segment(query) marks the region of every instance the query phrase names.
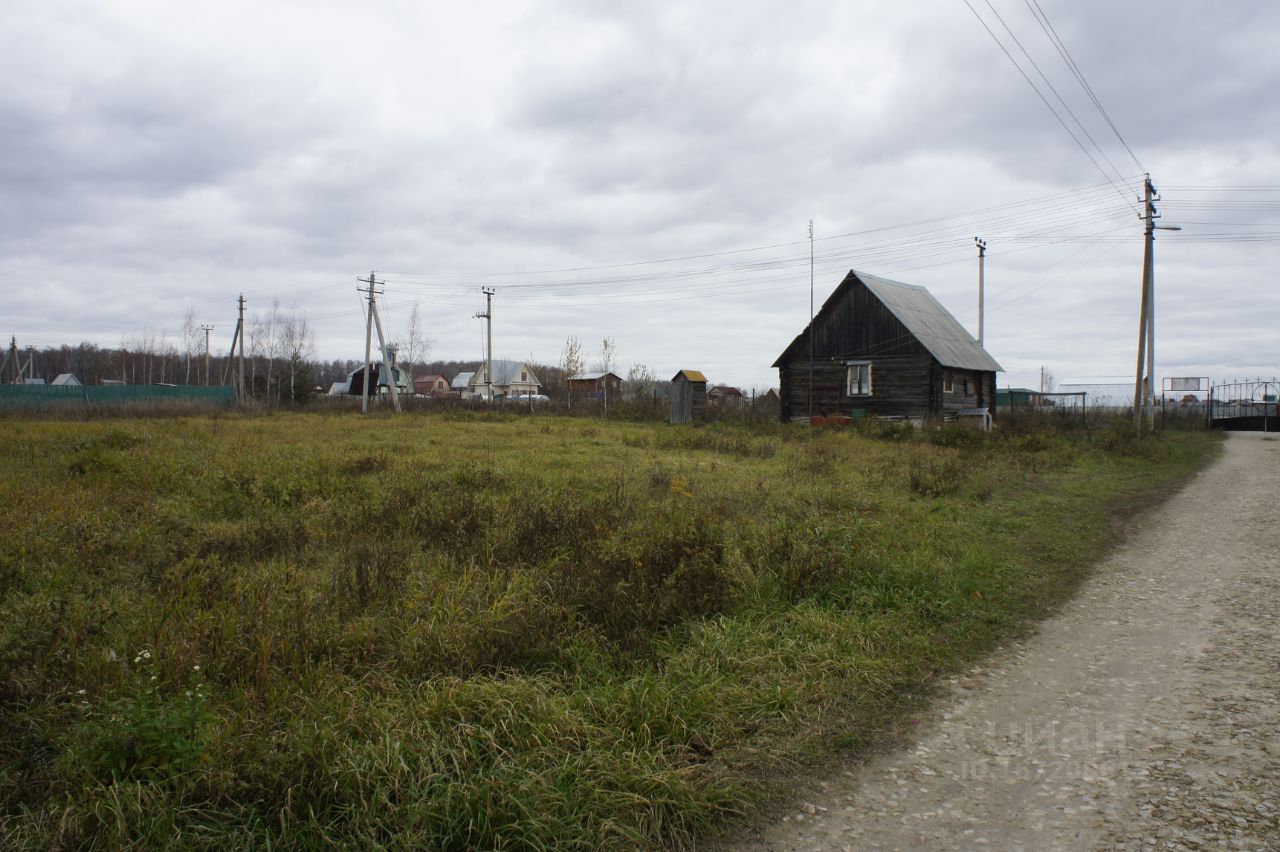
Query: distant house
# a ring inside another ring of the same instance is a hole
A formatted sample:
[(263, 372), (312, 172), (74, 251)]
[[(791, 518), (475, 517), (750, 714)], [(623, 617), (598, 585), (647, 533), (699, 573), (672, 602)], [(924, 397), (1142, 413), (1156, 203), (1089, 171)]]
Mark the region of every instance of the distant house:
[(785, 421), (825, 415), (857, 416), (867, 414), (918, 419), (992, 409), (996, 402), (996, 373), (1003, 369), (924, 287), (904, 284), (851, 270), (823, 305), (809, 327), (805, 328), (772, 364), (780, 371), (781, 418)]
[(604, 402), (616, 401), (621, 398), (622, 384), (622, 378), (611, 372), (572, 375), (566, 379), (566, 386), (572, 400), (596, 400)]
[[(407, 373), (400, 367), (392, 367), (390, 371), (384, 371), (382, 361), (374, 361), (371, 365), (372, 378), (370, 382), (371, 395), (377, 395), (371, 391), (389, 394), (390, 390), (387, 378), (387, 373), (394, 374), (397, 392), (406, 395), (410, 392), (410, 387)], [(362, 365), (348, 375), (347, 386), (350, 395), (364, 396), (364, 375), (365, 369)]]
[(494, 398), (504, 398), (533, 396), (539, 393), (541, 384), (530, 366), (524, 362), (496, 359), (492, 361), (493, 377), (491, 385), (487, 377), (487, 365), (482, 363), (469, 381), (469, 391), (475, 397), (486, 398), (491, 391)]
[(1016, 408), (1023, 408), (1036, 406), (1041, 404), (1041, 395), (1039, 391), (1027, 388), (1015, 388), (1010, 387), (997, 389), (996, 398), (996, 411), (1006, 411)]
[(713, 386), (707, 393), (707, 401), (713, 403), (730, 406), (742, 404), (746, 401), (744, 395), (741, 390), (735, 387), (727, 386)]
[(471, 381), (475, 374), (474, 372), (461, 372), (454, 377), (451, 383), (451, 390), (458, 393), (460, 398), (464, 399), (468, 399), (472, 397), (471, 386)]
[(687, 423), (701, 417), (706, 408), (707, 396), (707, 380), (704, 374), (695, 370), (680, 370), (672, 379), (670, 385), (670, 423)]
[(53, 386), (79, 386), (82, 384), (73, 373), (63, 373), (56, 376), (52, 382)]
[(348, 395), (350, 391), (350, 384), (347, 380), (342, 382), (333, 382), (328, 391), (328, 395), (331, 396)]
[(453, 394), (450, 381), (443, 374), (430, 374), (413, 377), (413, 388), (415, 393), (422, 396), (439, 397)]

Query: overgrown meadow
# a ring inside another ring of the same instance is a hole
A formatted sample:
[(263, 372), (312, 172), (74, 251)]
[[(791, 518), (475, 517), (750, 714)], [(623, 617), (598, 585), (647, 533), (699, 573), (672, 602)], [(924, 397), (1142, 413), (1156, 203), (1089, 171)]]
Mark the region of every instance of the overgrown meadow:
[(444, 416), (266, 415), (87, 421), (7, 418), (0, 453), (0, 846), (114, 847), (125, 844), (227, 847), (354, 845), (436, 848), (625, 848), (687, 845), (776, 794), (778, 778), (836, 752), (865, 749), (943, 673), (982, 652), (1061, 599), (1115, 534), (1115, 521), (1166, 492), (1208, 457), (1211, 437), (1179, 431), (1138, 442), (1122, 426), (1074, 433), (1010, 425), (991, 437), (965, 431), (831, 431), (726, 423), (700, 427), (461, 413)]

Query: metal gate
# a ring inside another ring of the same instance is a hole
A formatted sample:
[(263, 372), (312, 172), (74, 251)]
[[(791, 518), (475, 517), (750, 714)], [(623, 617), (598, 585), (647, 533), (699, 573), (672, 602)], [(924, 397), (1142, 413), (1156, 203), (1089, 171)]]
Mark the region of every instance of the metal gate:
[(1275, 432), (1280, 431), (1280, 380), (1258, 380), (1242, 381), (1212, 385), (1208, 400), (1211, 426), (1230, 430)]

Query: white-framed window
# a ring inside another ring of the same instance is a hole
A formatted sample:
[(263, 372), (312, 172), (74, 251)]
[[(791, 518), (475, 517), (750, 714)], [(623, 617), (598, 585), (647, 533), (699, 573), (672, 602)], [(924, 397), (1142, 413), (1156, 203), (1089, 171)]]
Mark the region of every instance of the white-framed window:
[(848, 363), (847, 370), (847, 386), (846, 391), (848, 396), (870, 396), (872, 392), (872, 365), (867, 362)]

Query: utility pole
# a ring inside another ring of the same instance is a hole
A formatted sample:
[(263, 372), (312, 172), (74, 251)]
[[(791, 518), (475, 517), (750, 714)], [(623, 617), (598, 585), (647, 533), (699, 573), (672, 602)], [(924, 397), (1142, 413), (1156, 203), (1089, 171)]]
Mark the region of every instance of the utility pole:
[(17, 383), (18, 375), (18, 358), (16, 342), (16, 336), (11, 336), (11, 343), (9, 348), (6, 352), (3, 365), (0, 369), (0, 381), (4, 380), (4, 374), (7, 370), (10, 363), (13, 363), (14, 373), (14, 383)]
[(978, 304), (978, 330), (977, 341), (980, 347), (984, 344), (984, 290), (986, 241), (975, 237), (975, 241), (979, 254)]
[(492, 383), (492, 298), (496, 291), (486, 287), (482, 291), (486, 297), (486, 310), (482, 313), (477, 313), (474, 317), (485, 319), (487, 327), (486, 334), (487, 339), (486, 350), (486, 391), (490, 408), (493, 402)]
[[(1147, 415), (1150, 430), (1154, 431), (1156, 414), (1155, 391), (1155, 307), (1154, 284), (1154, 231), (1158, 229), (1174, 231), (1181, 230), (1180, 226), (1155, 225), (1160, 216), (1155, 206), (1159, 196), (1148, 174), (1144, 178), (1143, 212), (1139, 216), (1145, 221), (1144, 241), (1143, 274), (1134, 401), (1134, 419), (1136, 431), (1141, 433), (1144, 410)], [(1144, 358), (1146, 375), (1144, 385)]]
[[(367, 291), (357, 287), (358, 292), (366, 292), (368, 304), (366, 310), (366, 335), (365, 364), (362, 381), (362, 414), (368, 414), (369, 392), (369, 386), (371, 378), (371, 351), (373, 312), (375, 301), (376, 280), (372, 270), (367, 282), (369, 286)], [(356, 279), (361, 282), (366, 279)]]
[(368, 413), (369, 389), (371, 374), (371, 351), (372, 333), (376, 326), (382, 357), (382, 368), (388, 371), (388, 384), (394, 408), (397, 413), (401, 411), (394, 367), (390, 365), (383, 331), (376, 305), (377, 285), (375, 274), (371, 271), (369, 278), (356, 280), (369, 284), (368, 288), (357, 288), (358, 292), (367, 293), (368, 305), (366, 323), (366, 346), (365, 369), (362, 384), (362, 413)]
[(814, 339), (815, 335), (814, 322), (814, 220), (810, 219), (808, 223), (808, 233), (810, 245), (810, 294), (809, 345), (808, 415), (811, 423), (813, 416), (814, 352)]
[(211, 325), (203, 324), (199, 327), (205, 332), (205, 386), (209, 386), (210, 380), (210, 332), (215, 328)]
[(239, 345), (238, 356), (238, 399), (242, 402), (248, 399), (245, 384), (244, 349), (245, 338), (244, 319), (245, 300), (241, 292), (238, 301), (237, 339)]

